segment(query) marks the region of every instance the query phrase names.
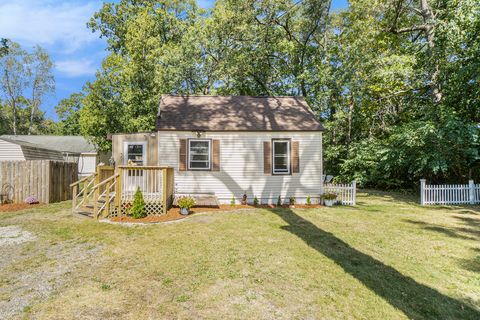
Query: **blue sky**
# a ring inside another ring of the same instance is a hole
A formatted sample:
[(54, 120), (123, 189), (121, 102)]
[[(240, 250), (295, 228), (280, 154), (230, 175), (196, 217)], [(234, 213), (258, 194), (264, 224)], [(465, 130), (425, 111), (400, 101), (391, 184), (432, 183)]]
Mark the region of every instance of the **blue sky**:
[[(93, 14), (101, 8), (102, 1), (93, 0), (0, 0), (0, 37), (8, 38), (21, 44), (24, 48), (28, 49), (37, 44), (45, 48), (50, 55), (55, 64), (56, 92), (47, 98), (42, 107), (48, 118), (57, 119), (54, 107), (59, 101), (72, 93), (79, 92), (86, 81), (94, 79), (94, 75), (102, 60), (108, 54), (105, 50), (105, 41), (99, 38), (86, 27), (86, 23)], [(348, 4), (347, 0), (333, 0), (332, 5), (333, 9), (345, 8)], [(213, 6), (214, 0), (198, 0), (199, 5), (208, 8)]]

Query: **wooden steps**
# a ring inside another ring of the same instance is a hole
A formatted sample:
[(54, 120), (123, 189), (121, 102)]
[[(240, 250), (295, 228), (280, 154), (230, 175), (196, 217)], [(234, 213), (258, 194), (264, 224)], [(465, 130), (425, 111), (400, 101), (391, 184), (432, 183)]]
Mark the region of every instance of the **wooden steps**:
[[(93, 218), (94, 216), (94, 204), (90, 203), (83, 205), (76, 210), (72, 211), (75, 213), (82, 216), (83, 217)], [(97, 202), (97, 207), (100, 208), (102, 207), (105, 202), (105, 198), (101, 199), (100, 198)]]

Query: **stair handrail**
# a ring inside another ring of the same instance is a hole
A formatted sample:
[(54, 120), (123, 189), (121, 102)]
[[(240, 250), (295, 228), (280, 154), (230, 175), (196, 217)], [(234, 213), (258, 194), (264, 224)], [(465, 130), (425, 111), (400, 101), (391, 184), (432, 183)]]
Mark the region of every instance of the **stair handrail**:
[(119, 176), (119, 173), (115, 173), (115, 174), (104, 180), (100, 182), (93, 186), (93, 189), (97, 189), (102, 186), (108, 182), (109, 182), (115, 179)]
[(115, 191), (113, 191), (113, 195), (111, 195), (112, 193), (112, 189), (115, 189), (117, 180), (116, 181), (117, 176), (115, 176), (113, 183), (107, 182), (106, 181), (106, 186), (105, 191), (100, 195), (100, 199), (105, 193), (106, 198), (105, 203), (94, 213), (96, 220), (100, 216), (104, 209), (106, 211), (106, 215), (108, 216), (110, 209), (110, 204), (115, 198)]
[[(93, 214), (96, 219), (99, 215), (102, 210), (103, 210), (103, 206), (102, 206), (99, 211), (98, 206), (98, 201), (103, 195), (107, 193), (107, 189), (111, 188), (110, 187), (110, 181), (114, 181), (118, 178), (119, 174), (120, 173), (115, 173), (115, 174), (108, 178), (96, 184), (92, 189), (95, 193), (94, 200), (94, 210)], [(100, 194), (99, 193), (100, 187), (101, 187), (106, 184), (108, 188), (104, 189), (106, 190)]]
[[(72, 189), (73, 187), (72, 194), (72, 209), (75, 210), (79, 205), (77, 207), (77, 200), (80, 195), (84, 195), (84, 193), (91, 185), (95, 180), (97, 173), (93, 173), (69, 185)], [(80, 184), (90, 179), (91, 179), (89, 183), (84, 185), (82, 189), (79, 192), (78, 189)], [(81, 202), (82, 204), (86, 198), (84, 196)]]
[(89, 175), (71, 184), (70, 183), (70, 187), (73, 187), (80, 184), (81, 183), (96, 175), (96, 173), (93, 173)]

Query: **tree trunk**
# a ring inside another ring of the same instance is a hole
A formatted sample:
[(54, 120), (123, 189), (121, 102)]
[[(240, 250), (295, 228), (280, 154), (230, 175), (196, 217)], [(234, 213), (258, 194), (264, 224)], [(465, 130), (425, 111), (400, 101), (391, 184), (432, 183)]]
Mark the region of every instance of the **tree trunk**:
[(424, 31), (429, 49), (430, 53), (430, 57), (433, 63), (432, 71), (431, 69), (430, 74), (430, 84), (432, 91), (432, 99), (435, 105), (442, 101), (443, 95), (439, 86), (440, 69), (438, 60), (435, 56), (435, 48), (436, 44), (435, 37), (435, 29), (433, 21), (435, 20), (435, 16), (431, 8), (428, 3), (428, 0), (420, 0), (420, 6), (421, 14), (423, 18), (425, 25)]
[(36, 107), (36, 102), (34, 101), (32, 101), (31, 105), (30, 122), (29, 121), (28, 135), (31, 135), (33, 126), (34, 119), (34, 115)]
[(13, 134), (16, 135), (17, 135), (17, 119), (16, 104), (15, 100), (12, 100), (12, 104), (13, 122)]

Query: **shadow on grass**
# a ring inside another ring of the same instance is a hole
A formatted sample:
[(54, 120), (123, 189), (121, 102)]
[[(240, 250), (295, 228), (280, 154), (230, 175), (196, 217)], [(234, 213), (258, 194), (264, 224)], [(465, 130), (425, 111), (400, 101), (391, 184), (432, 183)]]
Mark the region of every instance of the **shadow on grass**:
[(289, 224), (281, 228), (298, 237), (315, 250), (332, 260), (346, 272), (354, 277), (363, 284), (394, 307), (400, 310), (408, 317), (412, 319), (480, 319), (480, 311), (467, 304), (445, 295), (402, 274), (395, 269), (370, 256), (359, 251), (329, 232), (322, 229), (288, 209), (272, 209), (271, 211)]
[(403, 221), (420, 226), (425, 230), (441, 233), (450, 237), (463, 239), (468, 240), (476, 240), (480, 239), (480, 219), (476, 219), (468, 217), (453, 215), (452, 217), (458, 220), (458, 222), (463, 224), (463, 226), (449, 227), (426, 222), (417, 220), (407, 219)]
[[(371, 197), (378, 197), (387, 202), (401, 202), (406, 205), (411, 205), (424, 208), (431, 210), (453, 211), (453, 210), (457, 211), (461, 208), (460, 214), (465, 214), (480, 215), (480, 206), (476, 205), (465, 204), (451, 205), (436, 205), (420, 206), (420, 200), (419, 191), (407, 191), (403, 192), (387, 191), (383, 191), (368, 189), (362, 189), (358, 190), (358, 194), (362, 196)], [(361, 203), (361, 196), (357, 204)]]
[[(451, 216), (459, 221), (458, 222), (463, 224), (463, 226), (452, 227), (448, 227), (420, 221), (408, 219), (403, 221), (420, 226), (422, 229), (439, 233), (441, 233), (447, 236), (464, 240), (471, 240), (477, 243), (480, 238), (480, 219), (473, 218), (457, 215)], [(467, 270), (480, 273), (480, 254), (471, 259), (460, 259), (461, 266)], [(480, 253), (480, 248), (474, 248), (473, 250)]]
[(444, 234), (445, 235), (453, 238), (457, 238), (465, 240), (476, 240), (474, 237), (468, 236), (461, 233), (461, 232), (468, 233), (469, 233), (469, 231), (475, 232), (477, 231), (467, 229), (467, 231), (466, 232), (464, 228), (451, 228), (439, 225), (427, 223), (427, 222), (420, 221), (408, 219), (407, 219), (403, 221), (413, 224), (420, 226), (421, 226), (421, 228), (425, 230)]

